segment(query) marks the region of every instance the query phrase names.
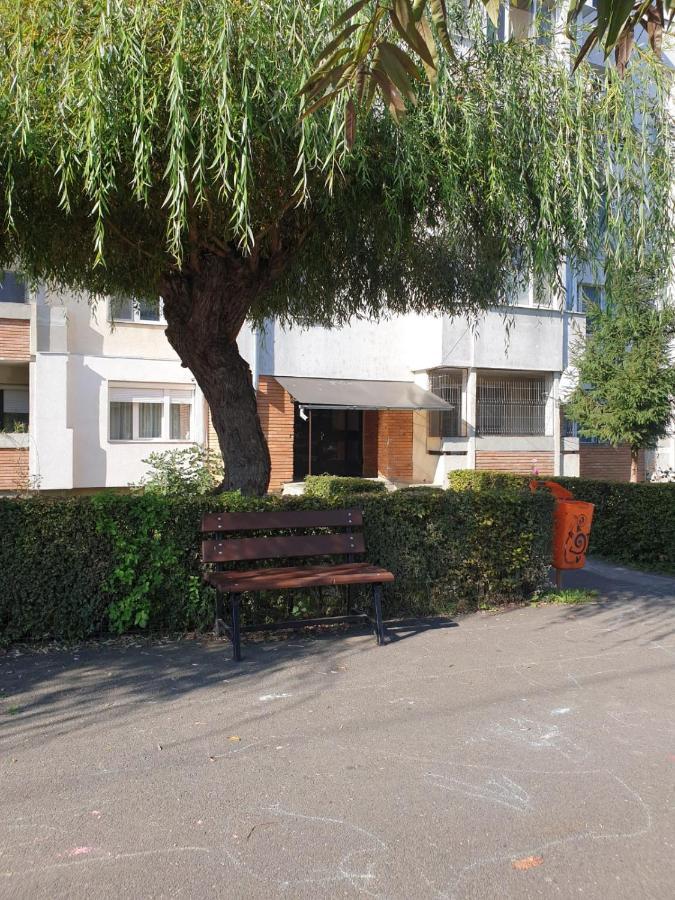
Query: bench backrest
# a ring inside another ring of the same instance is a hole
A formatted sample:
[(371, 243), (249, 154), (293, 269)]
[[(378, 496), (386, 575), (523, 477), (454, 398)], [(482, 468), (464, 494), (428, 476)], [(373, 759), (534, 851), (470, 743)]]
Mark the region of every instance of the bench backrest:
[[(214, 539), (205, 539), (202, 543), (202, 562), (207, 563), (218, 563), (279, 558), (337, 555), (351, 555), (365, 553), (365, 541), (362, 532), (353, 532), (351, 528), (362, 526), (362, 512), (357, 509), (317, 510), (222, 513), (207, 514), (203, 517), (201, 532), (219, 535)], [(227, 533), (251, 531), (297, 531), (317, 528), (345, 528), (342, 532), (316, 534), (286, 534), (260, 537), (224, 538)]]

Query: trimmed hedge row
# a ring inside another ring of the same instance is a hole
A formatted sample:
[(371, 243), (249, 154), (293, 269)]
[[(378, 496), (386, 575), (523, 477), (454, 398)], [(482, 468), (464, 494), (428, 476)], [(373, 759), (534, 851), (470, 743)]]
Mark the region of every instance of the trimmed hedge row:
[[(586, 479), (558, 477), (552, 479), (572, 492), (575, 498), (595, 504), (589, 552), (623, 564), (657, 569), (667, 572), (675, 572), (675, 483), (620, 483)], [(531, 476), (485, 471), (462, 470), (450, 473), (449, 484), (452, 490), (476, 492), (497, 490), (510, 493), (528, 491)]]
[[(199, 522), (206, 510), (302, 509), (350, 506), (363, 508), (368, 559), (391, 569), (398, 580), (385, 590), (385, 615), (423, 615), (521, 597), (543, 585), (548, 567), (552, 502), (548, 496), (514, 495), (444, 491), (437, 489), (333, 497), (245, 498), (235, 494), (174, 499), (152, 494), (136, 495), (102, 494), (95, 497), (0, 499), (0, 573), (0, 640), (4, 642), (50, 637), (76, 639), (106, 632), (145, 628), (155, 631), (180, 631), (206, 628), (212, 623), (213, 593), (202, 584), (199, 560)], [(341, 610), (342, 594), (336, 590), (254, 596), (243, 607), (255, 621)]]
[(384, 482), (367, 478), (327, 475), (313, 475), (304, 477), (305, 496), (321, 497), (325, 499), (347, 497), (354, 494), (371, 493), (384, 493), (386, 489)]

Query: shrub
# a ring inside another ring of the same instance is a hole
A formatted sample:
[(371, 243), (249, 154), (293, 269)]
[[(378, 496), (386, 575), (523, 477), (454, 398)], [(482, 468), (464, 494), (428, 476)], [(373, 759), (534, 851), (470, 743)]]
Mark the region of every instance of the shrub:
[(319, 497), (327, 499), (343, 497), (350, 495), (366, 493), (383, 493), (387, 490), (384, 482), (376, 480), (357, 477), (347, 477), (328, 475), (311, 475), (304, 478), (306, 496)]
[(464, 490), (483, 491), (503, 491), (507, 490), (518, 491), (529, 489), (529, 483), (534, 476), (488, 470), (473, 470), (463, 469), (451, 471), (448, 476), (448, 485), (451, 490), (460, 491)]
[[(354, 505), (363, 509), (367, 558), (394, 571), (396, 582), (385, 587), (385, 615), (421, 615), (475, 607), (480, 603), (520, 598), (543, 585), (548, 567), (552, 500), (545, 495), (454, 492), (430, 489), (330, 497), (252, 498), (235, 495), (168, 497), (152, 493), (127, 495), (104, 493), (93, 497), (0, 499), (0, 570), (4, 574), (0, 598), (0, 640), (5, 642), (48, 637), (79, 639), (105, 632), (144, 628), (154, 632), (201, 629), (212, 624), (213, 591), (202, 583), (199, 555), (201, 516), (214, 510), (311, 509)], [(344, 601), (337, 588), (320, 592), (252, 595), (243, 606), (249, 621), (270, 621), (296, 614), (339, 611)]]
[(211, 493), (222, 480), (222, 459), (219, 453), (194, 445), (184, 448), (152, 453), (143, 461), (150, 469), (138, 486), (148, 492), (179, 496)]

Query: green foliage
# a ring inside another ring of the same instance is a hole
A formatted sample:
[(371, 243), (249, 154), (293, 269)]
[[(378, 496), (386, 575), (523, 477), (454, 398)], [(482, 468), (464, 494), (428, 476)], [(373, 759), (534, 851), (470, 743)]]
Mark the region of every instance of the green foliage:
[[(201, 584), (199, 523), (204, 512), (218, 510), (295, 509), (358, 506), (364, 510), (367, 559), (391, 568), (398, 580), (385, 588), (386, 616), (476, 608), (479, 603), (521, 598), (544, 584), (548, 565), (552, 502), (545, 496), (425, 490), (319, 498), (252, 498), (233, 493), (211, 497), (194, 495), (177, 498), (150, 493), (133, 495), (103, 494), (92, 498), (0, 500), (0, 569), (3, 573), (3, 589), (0, 593), (0, 639), (4, 642), (47, 637), (82, 638), (103, 632), (140, 628), (175, 631), (209, 627), (213, 618), (213, 592)], [(274, 594), (248, 597), (243, 609), (248, 621), (270, 621), (275, 618), (340, 609), (345, 600), (335, 591)]]
[(667, 304), (658, 306), (664, 290), (660, 264), (650, 258), (643, 266), (636, 262), (613, 273), (607, 284), (607, 308), (591, 305), (588, 315), (589, 333), (583, 343), (575, 348), (573, 358), (578, 371), (578, 384), (565, 404), (565, 416), (578, 422), (582, 434), (616, 445), (628, 443), (633, 452), (653, 446), (657, 440), (665, 435), (672, 419), (675, 396), (675, 366), (672, 361), (670, 345), (675, 335), (675, 309)]
[(546, 589), (540, 592), (536, 592), (532, 599), (533, 604), (580, 605), (593, 602), (598, 598), (600, 592), (594, 589), (572, 588), (570, 589)]
[(529, 488), (529, 483), (534, 476), (530, 476), (489, 470), (481, 470), (464, 469), (451, 471), (448, 476), (448, 485), (451, 490), (462, 491), (462, 490), (483, 491), (521, 491)]
[(627, 484), (575, 478), (556, 478), (555, 480), (571, 491), (576, 499), (593, 503), (595, 508), (588, 552), (620, 563), (675, 573), (675, 483), (649, 484)]
[(377, 480), (355, 477), (347, 477), (327, 475), (305, 476), (305, 495), (309, 496), (327, 498), (339, 498), (354, 494), (371, 493), (380, 493), (386, 490), (385, 483)]
[(435, 86), (420, 86), (417, 106), (398, 127), (377, 104), (348, 153), (343, 104), (301, 119), (305, 99), (299, 93), (344, 3), (203, 0), (128, 2), (124, 0), (0, 0), (0, 170), (1, 264), (22, 265), (28, 276), (94, 293), (156, 298), (165, 275), (207, 252), (232, 260), (250, 259), (264, 289), (255, 291), (254, 318), (270, 315), (303, 323), (344, 321), (354, 314), (381, 315), (409, 310), (471, 312), (501, 300), (528, 271), (553, 276), (566, 255), (574, 261), (594, 256), (600, 240), (599, 217), (606, 211), (605, 250), (612, 256), (629, 247), (641, 255), (647, 239), (664, 260), (669, 260), (671, 159), (666, 146), (668, 123), (660, 105), (667, 87), (644, 58), (622, 82), (612, 70), (601, 76), (588, 66), (571, 79), (565, 62), (533, 41), (492, 43), (467, 19), (472, 45), (459, 62), (440, 54)]
[[(576, 499), (593, 503), (595, 507), (589, 547), (590, 553), (624, 564), (675, 572), (675, 483), (649, 484), (629, 484), (577, 478), (556, 477), (548, 479), (568, 489)], [(449, 474), (449, 487), (454, 491), (520, 493), (529, 491), (530, 476), (489, 471), (459, 470)]]
[(149, 457), (142, 461), (148, 465), (148, 472), (138, 486), (145, 491), (165, 495), (178, 496), (210, 493), (216, 488), (222, 477), (222, 461), (220, 455), (208, 449), (197, 446), (191, 446), (185, 448), (151, 453)]

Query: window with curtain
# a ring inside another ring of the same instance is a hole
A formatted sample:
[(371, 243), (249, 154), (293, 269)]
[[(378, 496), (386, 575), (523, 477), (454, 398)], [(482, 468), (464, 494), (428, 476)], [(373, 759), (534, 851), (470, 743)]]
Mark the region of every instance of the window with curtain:
[(109, 441), (193, 441), (193, 411), (194, 389), (186, 389), (182, 386), (170, 387), (159, 387), (152, 385), (144, 385), (136, 386), (119, 384), (109, 386)]
[(171, 440), (190, 440), (190, 431), (191, 405), (186, 403), (171, 402), (170, 407), (170, 436)]
[(138, 403), (138, 433), (139, 439), (156, 439), (162, 437), (162, 420), (163, 404), (159, 403)]
[(131, 402), (116, 402), (114, 401), (110, 403), (110, 440), (131, 440), (133, 436), (132, 429), (132, 417), (133, 407)]

